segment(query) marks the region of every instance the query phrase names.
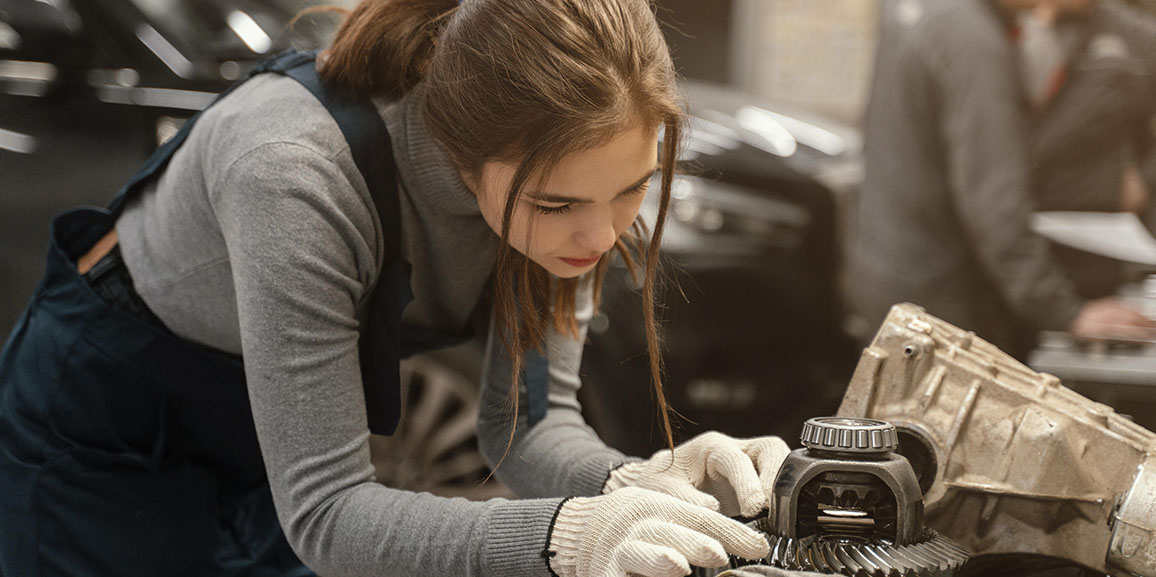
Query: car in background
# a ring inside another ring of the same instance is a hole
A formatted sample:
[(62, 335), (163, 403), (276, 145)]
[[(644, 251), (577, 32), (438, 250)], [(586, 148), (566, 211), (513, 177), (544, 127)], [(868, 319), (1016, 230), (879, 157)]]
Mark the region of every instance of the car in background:
[[(318, 25), (332, 20), (319, 15), (293, 22), (298, 10), (289, 8), (289, 3), (255, 0), (0, 0), (0, 94), (5, 95), (5, 104), (19, 106), (19, 111), (34, 114), (36, 108), (95, 111), (118, 118), (135, 117), (130, 132), (144, 137), (145, 153), (176, 131), (183, 119), (206, 106), (215, 95), (240, 77), (260, 58), (287, 48), (312, 49), (324, 44), (330, 26)], [(36, 145), (35, 134), (26, 146), (5, 146), (8, 151), (29, 153)], [(6, 114), (5, 120), (11, 122), (16, 114)]]
[[(853, 191), (862, 173), (857, 132), (716, 86), (686, 82), (692, 117), (661, 250), (667, 276), (662, 308), (667, 396), (682, 416), (679, 437), (714, 428), (739, 436), (774, 434), (793, 438), (804, 418), (834, 411), (857, 357), (857, 347), (844, 329), (845, 317), (839, 299), (840, 205)], [(263, 56), (290, 47), (309, 49), (324, 45), (335, 19), (322, 14), (288, 26), (301, 6), (266, 0), (0, 0), (0, 168), (5, 184), (0, 204), (0, 335), (8, 334), (41, 273), (49, 222), (54, 213), (77, 204), (104, 204), (150, 152)], [(499, 484), (478, 485), (488, 472), (473, 437), (482, 344), (472, 344), (407, 361), (403, 368), (406, 410), (397, 435), (371, 439), (378, 479), (394, 487), (479, 498), (506, 493)], [(592, 322), (583, 364), (582, 401), (589, 421), (611, 445), (640, 456), (663, 446), (650, 394), (638, 289), (621, 266), (613, 266), (605, 282), (602, 309)], [(650, 194), (643, 210), (653, 220), (657, 195)]]
[(289, 27), (302, 1), (207, 0), (0, 0), (0, 188), (0, 224), (4, 250), (0, 251), (0, 335), (9, 333), (41, 273), (49, 220), (59, 210), (81, 204), (104, 205), (158, 143), (175, 134), (181, 124), (265, 55), (290, 47), (306, 49), (322, 45), (331, 27), (331, 16), (306, 17)]

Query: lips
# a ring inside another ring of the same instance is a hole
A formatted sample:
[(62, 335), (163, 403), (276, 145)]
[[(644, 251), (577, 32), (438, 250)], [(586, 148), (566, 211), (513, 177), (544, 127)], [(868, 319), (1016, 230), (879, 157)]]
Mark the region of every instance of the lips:
[(564, 262), (575, 267), (585, 267), (597, 263), (601, 255), (596, 256), (584, 259), (570, 258), (559, 258)]

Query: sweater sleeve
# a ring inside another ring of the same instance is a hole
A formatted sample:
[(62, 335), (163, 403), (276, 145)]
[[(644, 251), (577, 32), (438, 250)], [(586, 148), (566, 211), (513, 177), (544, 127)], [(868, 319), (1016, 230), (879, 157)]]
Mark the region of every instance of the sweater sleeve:
[(1028, 190), (1025, 128), (1012, 48), (1005, 42), (993, 41), (959, 45), (957, 37), (947, 33), (948, 41), (939, 45), (924, 37), (931, 69), (941, 92), (941, 129), (953, 202), (965, 236), (983, 269), (1016, 315), (1042, 329), (1065, 330), (1083, 305), (1072, 283), (1051, 257), (1048, 243), (1030, 229), (1029, 218), (1033, 209)]
[(531, 427), (528, 421), (528, 397), (525, 382), (520, 383), (518, 419), (512, 442), (510, 436), (513, 412), (508, 402), (511, 380), (511, 363), (492, 320), (489, 329), (478, 422), (479, 444), (491, 467), (501, 462), (494, 474), (518, 495), (524, 497), (546, 497), (599, 495), (610, 471), (628, 460), (622, 453), (607, 446), (583, 419), (577, 394), (582, 384), (579, 371), (587, 329), (594, 312), (592, 282), (586, 281), (580, 284), (576, 312), (579, 329), (577, 337), (551, 330), (546, 339), (546, 356), (549, 367), (548, 407), (545, 418)]
[(253, 415), (278, 516), (290, 544), (310, 569), (327, 576), (395, 575), (544, 576), (549, 572), (540, 552), (546, 548), (547, 534), (558, 499), (472, 502), (392, 489), (374, 482), (358, 358), (358, 308), (375, 274), (376, 233), (351, 215), (364, 214), (368, 206), (338, 164), (347, 165), (348, 148), (329, 157), (301, 144), (276, 142), (261, 145), (233, 162), (212, 186), (211, 198), (229, 253), (235, 286), (247, 384)]

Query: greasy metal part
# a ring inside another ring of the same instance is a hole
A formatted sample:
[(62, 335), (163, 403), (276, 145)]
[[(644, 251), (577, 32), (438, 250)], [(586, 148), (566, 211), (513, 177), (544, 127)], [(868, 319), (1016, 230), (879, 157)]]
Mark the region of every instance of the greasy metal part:
[(835, 451), (851, 453), (884, 453), (893, 451), (899, 446), (895, 427), (886, 422), (867, 419), (852, 419), (841, 417), (820, 417), (808, 420), (804, 425), (800, 438), (803, 445), (810, 449)]
[(928, 530), (918, 541), (909, 545), (893, 546), (834, 542), (813, 537), (797, 539), (775, 536), (768, 536), (772, 552), (766, 561), (771, 565), (793, 571), (812, 571), (831, 574), (880, 577), (898, 577), (934, 575), (939, 576), (950, 575), (961, 567), (969, 558), (969, 553), (938, 533)]
[(1065, 559), (1117, 576), (1156, 577), (1156, 435), (1103, 406), (1062, 387), (1056, 376), (1037, 373), (970, 333), (937, 319), (913, 304), (894, 306), (870, 347), (864, 351), (838, 413), (842, 417), (885, 419), (898, 427), (901, 453), (910, 458), (923, 486), (926, 523), (977, 554), (1034, 553)]
[(1114, 518), (1115, 525), (1108, 555), (1108, 560), (1121, 570), (1148, 577), (1156, 573), (1156, 502), (1156, 466), (1140, 467), (1131, 488), (1121, 500), (1120, 506)]
[[(923, 503), (918, 481), (910, 466), (904, 458), (886, 450), (872, 454), (843, 452), (806, 448), (794, 451), (787, 457), (779, 471), (774, 490), (775, 511), (774, 534), (792, 538), (807, 536), (813, 528), (808, 530), (809, 520), (799, 512), (806, 506), (808, 493), (812, 491), (830, 492), (833, 503), (853, 508), (864, 502), (876, 503), (885, 500), (892, 500), (888, 507), (893, 507), (894, 525), (881, 530), (885, 534), (881, 538), (889, 542), (904, 545), (915, 542), (923, 532)], [(850, 474), (865, 475), (879, 486), (875, 487), (857, 481)], [(808, 423), (809, 427), (821, 426), (822, 419), (811, 419)]]
[(717, 577), (784, 577), (784, 570), (778, 568), (762, 565), (751, 565), (724, 571), (718, 574)]
[(693, 575), (691, 577), (798, 577), (797, 573), (793, 571), (765, 565), (750, 565), (741, 567), (730, 569), (707, 576)]
[[(906, 459), (892, 451), (899, 445), (895, 427), (884, 421), (863, 418), (821, 417), (808, 420), (800, 436), (805, 448), (791, 452), (782, 465), (775, 483), (773, 515), (750, 524), (766, 534), (771, 553), (759, 562), (780, 570), (805, 571), (866, 577), (948, 577), (968, 559), (968, 552), (944, 537), (923, 527), (923, 498), (915, 473)], [(769, 569), (743, 574), (741, 566), (727, 576), (776, 575)]]

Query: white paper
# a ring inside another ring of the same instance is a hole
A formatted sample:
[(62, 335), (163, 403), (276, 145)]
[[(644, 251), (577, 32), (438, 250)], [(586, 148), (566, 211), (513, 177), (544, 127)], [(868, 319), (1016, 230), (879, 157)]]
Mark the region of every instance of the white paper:
[(1064, 212), (1040, 212), (1033, 215), (1031, 226), (1035, 232), (1055, 242), (1088, 252), (1128, 262), (1156, 266), (1156, 240), (1134, 213)]

